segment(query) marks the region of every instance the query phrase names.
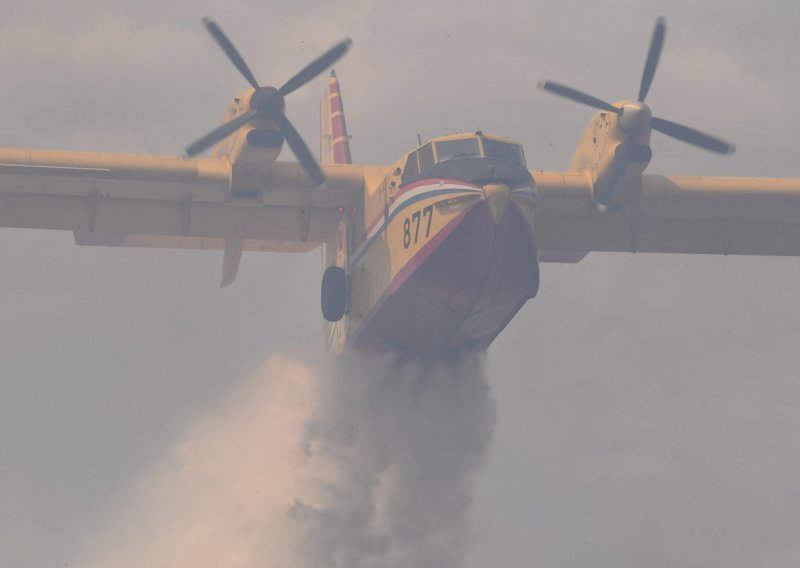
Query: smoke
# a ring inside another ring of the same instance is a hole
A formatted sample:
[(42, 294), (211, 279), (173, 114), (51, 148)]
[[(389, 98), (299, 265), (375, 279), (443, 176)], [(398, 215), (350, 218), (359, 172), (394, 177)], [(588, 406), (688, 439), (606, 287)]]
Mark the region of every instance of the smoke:
[(484, 459), (495, 423), (494, 403), (484, 376), (482, 356), (471, 355), (445, 362), (421, 363), (386, 356), (341, 358), (324, 372), (286, 357), (273, 356), (214, 413), (197, 420), (160, 465), (142, 474), (92, 533), (92, 539), (72, 549), (69, 565), (82, 567), (162, 565), (180, 567), (357, 567), (460, 566), (470, 535), (471, 479)]

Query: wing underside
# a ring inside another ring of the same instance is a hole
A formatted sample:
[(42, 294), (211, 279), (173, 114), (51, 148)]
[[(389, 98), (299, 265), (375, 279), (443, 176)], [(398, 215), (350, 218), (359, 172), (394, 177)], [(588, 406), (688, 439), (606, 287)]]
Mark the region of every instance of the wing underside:
[(121, 246), (226, 250), (226, 265), (235, 269), (242, 250), (304, 252), (316, 248), (336, 231), (343, 212), (361, 198), (365, 178), (375, 166), (325, 165), (326, 186), (316, 187), (297, 163), (276, 162), (248, 172), (247, 187), (259, 189), (243, 195), (232, 188), (233, 171), (229, 161), (222, 159), (164, 157), (75, 152), (0, 149), (0, 227), (63, 230), (74, 231), (76, 244), (84, 245)]
[[(275, 163), (252, 176), (260, 176), (261, 191), (245, 197), (235, 196), (231, 189), (231, 165), (222, 159), (189, 159), (127, 155), (17, 150), (0, 150), (0, 226), (76, 231), (79, 241), (89, 244), (126, 244), (119, 235), (129, 235), (128, 240), (145, 244), (159, 242), (155, 237), (168, 237), (163, 243), (180, 244), (183, 237), (190, 248), (207, 248), (203, 240), (238, 238), (262, 242), (260, 250), (312, 247), (322, 242), (336, 229), (343, 208), (348, 207), (363, 189), (363, 168), (359, 166), (330, 166), (326, 167), (327, 187), (316, 188), (295, 163)], [(307, 223), (307, 238), (302, 237)]]
[(800, 179), (785, 179), (643, 175), (640, 189), (621, 195), (618, 209), (603, 213), (599, 212), (593, 199), (590, 175), (581, 173), (532, 172), (537, 185), (538, 201), (536, 234), (540, 249), (548, 255), (580, 258), (580, 252), (597, 251), (757, 255), (800, 256)]

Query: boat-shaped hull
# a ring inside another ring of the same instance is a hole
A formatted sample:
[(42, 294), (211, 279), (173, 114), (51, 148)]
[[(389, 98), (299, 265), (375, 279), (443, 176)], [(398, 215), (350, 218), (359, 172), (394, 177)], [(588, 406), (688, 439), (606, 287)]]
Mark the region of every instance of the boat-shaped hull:
[(535, 244), (529, 224), (514, 202), (510, 200), (498, 222), (494, 221), (486, 202), (480, 201), (462, 212), (422, 248), (394, 277), (382, 298), (375, 304), (353, 339), (355, 348), (390, 349), (428, 357), (466, 350), (485, 350), (527, 300), (536, 296), (539, 284), (539, 274)]

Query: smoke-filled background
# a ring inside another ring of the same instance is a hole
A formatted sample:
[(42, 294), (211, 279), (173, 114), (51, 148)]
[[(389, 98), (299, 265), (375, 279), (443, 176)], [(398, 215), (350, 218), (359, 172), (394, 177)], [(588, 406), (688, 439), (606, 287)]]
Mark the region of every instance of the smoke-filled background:
[[(233, 288), (218, 290), (221, 257), (209, 252), (79, 249), (68, 234), (0, 232), (0, 565), (9, 566), (79, 566), (89, 562), (247, 566), (248, 561), (294, 566), (324, 554), (375, 551), (365, 562), (414, 562), (404, 555), (425, 551), (385, 537), (404, 531), (395, 502), (361, 501), (378, 513), (374, 525), (359, 519), (359, 502), (333, 490), (340, 486), (361, 496), (380, 467), (395, 484), (385, 495), (401, 495), (422, 464), (403, 460), (403, 440), (390, 438), (395, 453), (361, 452), (351, 439), (333, 434), (379, 391), (353, 389), (354, 398), (337, 398), (321, 368), (317, 256), (248, 255)], [(279, 83), (345, 34), (354, 38), (354, 50), (338, 67), (356, 160), (389, 164), (422, 137), (477, 128), (517, 138), (534, 168), (563, 169), (592, 111), (537, 91), (537, 80), (555, 79), (615, 101), (635, 94), (655, 16), (665, 15), (669, 28), (662, 60), (648, 100), (655, 113), (732, 140), (739, 149), (734, 157), (718, 157), (654, 134), (651, 172), (708, 175), (800, 176), (797, 164), (798, 6), (788, 1), (525, 2), (210, 2), (6, 2), (0, 5), (0, 145), (179, 154), (187, 143), (217, 124), (226, 103), (246, 86), (198, 23), (207, 14), (225, 26), (261, 81)], [(465, 565), (666, 566), (796, 567), (800, 562), (800, 397), (798, 355), (800, 261), (796, 259), (593, 254), (577, 266), (543, 266), (541, 291), (492, 346), (485, 363), (490, 392), (478, 405), (483, 421), (467, 423), (468, 411), (434, 424), (425, 439), (435, 446), (461, 425), (473, 427), (473, 447), (450, 462), (463, 484), (453, 497), (458, 514), (442, 537), (462, 547)], [(323, 79), (291, 95), (287, 112), (312, 146), (316, 140)], [(405, 428), (416, 439), (425, 422), (410, 404)], [(326, 524), (325, 507), (351, 516), (352, 525)], [(438, 509), (418, 515), (413, 532), (447, 511)], [(394, 396), (409, 397), (411, 386), (399, 379)], [(356, 543), (329, 530), (346, 525)], [(386, 427), (406, 414), (385, 413)], [(347, 482), (326, 485), (326, 474)]]

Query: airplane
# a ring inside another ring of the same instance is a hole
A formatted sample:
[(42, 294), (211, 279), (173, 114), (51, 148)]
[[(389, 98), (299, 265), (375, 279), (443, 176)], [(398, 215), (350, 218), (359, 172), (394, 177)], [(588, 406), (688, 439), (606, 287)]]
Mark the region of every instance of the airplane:
[[(250, 86), (229, 104), (223, 124), (189, 145), (184, 156), (153, 156), (26, 149), (0, 149), (0, 227), (71, 230), (77, 245), (222, 250), (222, 287), (234, 282), (243, 251), (307, 252), (322, 248), (321, 303), (325, 352), (334, 356), (345, 349), (390, 350), (428, 358), (486, 349), (539, 288), (540, 262), (578, 262), (592, 251), (800, 256), (800, 179), (645, 175), (651, 157), (650, 138), (653, 130), (713, 152), (732, 154), (733, 144), (655, 115), (646, 103), (667, 33), (663, 18), (655, 23), (637, 99), (610, 103), (552, 80), (541, 83), (543, 90), (598, 109), (580, 139), (567, 172), (531, 169), (519, 142), (480, 131), (436, 137), (407, 152), (391, 165), (352, 164), (340, 84), (332, 70), (320, 108), (321, 137), (319, 163), (285, 114), (285, 98), (333, 66), (350, 49), (351, 40), (343, 40), (277, 88), (260, 84), (227, 35), (213, 20), (204, 19), (206, 29)], [(277, 161), (285, 143), (293, 150), (298, 162)], [(210, 148), (211, 157), (197, 157)]]

